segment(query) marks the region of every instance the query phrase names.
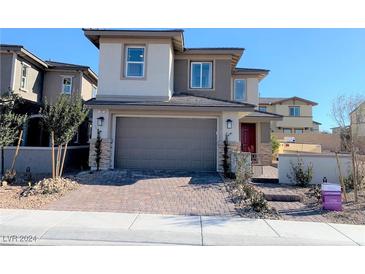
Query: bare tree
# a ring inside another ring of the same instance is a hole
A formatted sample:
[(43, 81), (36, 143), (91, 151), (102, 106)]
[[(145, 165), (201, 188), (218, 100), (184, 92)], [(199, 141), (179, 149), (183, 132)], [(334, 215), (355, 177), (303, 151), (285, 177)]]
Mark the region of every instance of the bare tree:
[[(331, 115), (336, 124), (340, 128), (341, 140), (342, 145), (341, 146), (342, 152), (350, 153), (352, 162), (352, 177), (354, 190), (355, 202), (358, 202), (358, 191), (361, 185), (363, 179), (361, 175), (362, 169), (360, 150), (360, 146), (361, 142), (359, 137), (357, 125), (364, 119), (364, 114), (361, 106), (364, 102), (365, 98), (363, 95), (341, 95), (333, 100), (331, 110)], [(341, 183), (344, 178), (340, 178)], [(341, 169), (338, 173), (342, 174)], [(343, 189), (344, 185), (342, 185)]]

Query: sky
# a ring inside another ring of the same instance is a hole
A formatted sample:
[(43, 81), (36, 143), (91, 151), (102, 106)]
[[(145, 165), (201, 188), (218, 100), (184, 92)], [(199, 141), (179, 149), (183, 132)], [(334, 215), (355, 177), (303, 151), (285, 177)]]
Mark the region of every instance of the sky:
[[(271, 71), (268, 76), (260, 82), (259, 90), (262, 97), (287, 97), (298, 96), (318, 103), (313, 112), (314, 120), (322, 123), (321, 130), (328, 130), (335, 125), (330, 116), (330, 110), (333, 98), (342, 94), (365, 94), (365, 29), (184, 29), (185, 47), (244, 47), (245, 51), (237, 66), (242, 67), (267, 69)], [(98, 50), (83, 34), (82, 29), (0, 29), (0, 43), (21, 45), (42, 59), (86, 65), (90, 66), (97, 74), (98, 70)]]

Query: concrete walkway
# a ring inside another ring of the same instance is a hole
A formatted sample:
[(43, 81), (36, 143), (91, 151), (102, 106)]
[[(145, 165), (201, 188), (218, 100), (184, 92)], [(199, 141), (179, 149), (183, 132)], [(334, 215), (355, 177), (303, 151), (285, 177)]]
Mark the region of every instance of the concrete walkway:
[(0, 209), (0, 245), (365, 245), (365, 226), (308, 222), (301, 222), (239, 218), (238, 217), (192, 216), (183, 216), (144, 214), (64, 211)]

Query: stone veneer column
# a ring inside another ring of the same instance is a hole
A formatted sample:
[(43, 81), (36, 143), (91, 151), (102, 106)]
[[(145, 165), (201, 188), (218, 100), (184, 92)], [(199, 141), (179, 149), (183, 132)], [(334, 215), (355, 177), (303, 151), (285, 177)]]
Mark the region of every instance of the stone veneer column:
[[(111, 168), (112, 166), (112, 158), (111, 160), (112, 152), (112, 139), (108, 139), (104, 138), (106, 139), (102, 139), (101, 146), (101, 152), (100, 169), (103, 170), (107, 170)], [(95, 150), (95, 146), (96, 138), (90, 140), (89, 162), (89, 167), (90, 165), (91, 170), (96, 170), (96, 163), (95, 159), (96, 155)]]
[(261, 159), (261, 164), (264, 165), (271, 165), (272, 163), (272, 147), (271, 143), (260, 143), (260, 152), (259, 152)]
[[(219, 172), (223, 172), (223, 163), (224, 147), (224, 143), (222, 142), (218, 144), (218, 170)], [(231, 156), (232, 152), (240, 151), (240, 147), (241, 147), (240, 143), (234, 142), (229, 142), (228, 145), (228, 153), (229, 157), (228, 162), (230, 163)]]

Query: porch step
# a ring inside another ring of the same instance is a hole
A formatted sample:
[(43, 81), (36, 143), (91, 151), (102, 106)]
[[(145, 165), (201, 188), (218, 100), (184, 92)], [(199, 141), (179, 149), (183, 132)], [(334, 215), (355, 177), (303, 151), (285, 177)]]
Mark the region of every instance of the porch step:
[(281, 184), (276, 183), (272, 184), (268, 183), (258, 183), (254, 181), (253, 180), (253, 185), (259, 190), (264, 193), (266, 200), (274, 202), (302, 202), (304, 198), (304, 193), (295, 188), (291, 186), (279, 185)]

